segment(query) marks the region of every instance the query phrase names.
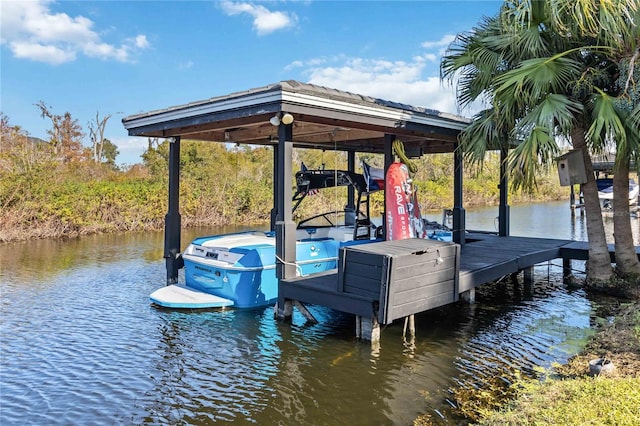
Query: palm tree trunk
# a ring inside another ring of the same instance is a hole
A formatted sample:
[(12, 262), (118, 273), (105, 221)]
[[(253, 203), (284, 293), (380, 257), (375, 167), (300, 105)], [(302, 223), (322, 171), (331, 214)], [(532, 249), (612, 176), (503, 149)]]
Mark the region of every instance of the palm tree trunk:
[(597, 286), (601, 286), (613, 277), (613, 271), (608, 250), (604, 228), (603, 220), (598, 197), (598, 192), (592, 162), (585, 138), (585, 131), (582, 126), (576, 125), (571, 135), (573, 147), (582, 150), (587, 178), (587, 182), (582, 185), (587, 225), (587, 233), (589, 245), (589, 258), (587, 262), (587, 267), (586, 280), (589, 285)]
[(631, 224), (628, 194), (629, 188), (629, 158), (618, 162), (613, 179), (613, 215), (614, 235), (616, 258), (616, 268), (618, 273), (623, 276), (633, 275), (640, 276), (640, 262), (636, 254), (633, 239)]

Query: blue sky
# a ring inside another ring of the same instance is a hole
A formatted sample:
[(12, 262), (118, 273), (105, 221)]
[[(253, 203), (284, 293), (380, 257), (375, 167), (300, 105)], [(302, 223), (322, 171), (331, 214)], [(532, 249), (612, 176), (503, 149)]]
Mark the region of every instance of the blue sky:
[(11, 124), (20, 126), (34, 136), (46, 139), (50, 121), (42, 118), (34, 104), (43, 100), (56, 115), (69, 111), (88, 134), (88, 125), (98, 112), (100, 116), (111, 115), (105, 134), (119, 149), (118, 164), (133, 164), (141, 161), (140, 156), (147, 144), (146, 139), (128, 137), (120, 120), (126, 116), (259, 87), (290, 79), (469, 116), (469, 111), (456, 111), (453, 88), (439, 81), (439, 66), (441, 55), (456, 34), (471, 29), (485, 16), (494, 16), (502, 3), (498, 1), (239, 1), (86, 1), (1, 0), (0, 5), (1, 62), (0, 67), (1, 112), (8, 116)]

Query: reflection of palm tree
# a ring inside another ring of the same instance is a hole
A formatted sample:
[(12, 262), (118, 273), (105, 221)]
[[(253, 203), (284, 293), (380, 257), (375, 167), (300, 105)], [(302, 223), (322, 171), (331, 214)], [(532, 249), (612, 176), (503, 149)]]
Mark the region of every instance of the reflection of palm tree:
[[(556, 137), (570, 138), (574, 148), (582, 151), (588, 180), (583, 186), (589, 244), (589, 265), (587, 279), (596, 282), (608, 280), (612, 273), (589, 150), (599, 151), (613, 139), (634, 145), (637, 154), (640, 109), (636, 108), (633, 114), (623, 114), (614, 108), (609, 90), (615, 74), (616, 64), (613, 55), (622, 40), (636, 47), (638, 27), (630, 24), (631, 17), (640, 18), (636, 0), (622, 0), (611, 11), (599, 6), (600, 2), (582, 2), (576, 10), (573, 0), (561, 0), (556, 2), (518, 1), (506, 3), (496, 17), (486, 19), (471, 32), (458, 35), (443, 59), (441, 67), (443, 76), (458, 81), (458, 102), (463, 107), (483, 98), (491, 102), (491, 107), (477, 114), (474, 121), (461, 135), (461, 144), (467, 160), (481, 163), (487, 150), (514, 147), (508, 159), (516, 187), (531, 188), (535, 187), (535, 172), (540, 166), (552, 162), (560, 152)], [(598, 37), (596, 44), (608, 46), (603, 49), (592, 46)]]

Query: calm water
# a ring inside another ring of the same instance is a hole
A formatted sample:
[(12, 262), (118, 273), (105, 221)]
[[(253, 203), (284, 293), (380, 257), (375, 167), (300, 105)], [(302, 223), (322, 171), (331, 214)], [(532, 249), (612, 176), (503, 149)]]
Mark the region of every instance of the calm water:
[[(417, 316), (417, 337), (413, 346), (402, 342), (402, 322), (384, 328), (379, 349), (354, 339), (354, 317), (311, 306), (320, 324), (308, 325), (296, 312), (292, 324), (275, 322), (272, 309), (180, 312), (155, 308), (149, 304), (148, 294), (165, 283), (162, 233), (95, 236), (68, 241), (40, 241), (0, 246), (1, 321), (0, 326), (0, 425), (110, 424), (208, 424), (215, 421), (242, 424), (297, 424), (409, 425), (417, 415), (426, 413), (451, 424), (457, 421), (450, 409), (450, 388), (459, 384), (481, 387), (483, 379), (515, 369), (531, 372), (538, 366), (547, 367), (554, 361), (563, 362), (583, 346), (596, 307), (581, 290), (569, 291), (562, 286), (560, 268), (549, 264), (536, 267), (536, 294), (528, 300), (511, 283), (486, 286), (478, 293), (476, 305), (456, 305)], [(578, 216), (573, 224), (567, 202), (512, 208), (511, 234), (585, 239), (584, 219)], [(494, 230), (495, 209), (468, 211), (467, 224), (470, 229)], [(221, 229), (184, 232), (185, 245), (192, 237)], [(638, 240), (638, 220), (634, 220), (634, 232)]]

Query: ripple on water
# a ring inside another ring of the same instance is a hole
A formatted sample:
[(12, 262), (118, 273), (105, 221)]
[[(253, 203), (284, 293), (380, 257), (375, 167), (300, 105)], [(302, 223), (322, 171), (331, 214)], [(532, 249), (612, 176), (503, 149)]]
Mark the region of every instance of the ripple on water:
[[(402, 322), (384, 328), (379, 349), (354, 339), (354, 317), (315, 307), (309, 307), (320, 323), (307, 325), (297, 312), (291, 325), (274, 321), (272, 307), (253, 311), (222, 310), (182, 312), (151, 307), (147, 296), (165, 281), (162, 259), (147, 261), (149, 245), (145, 238), (133, 241), (124, 238), (93, 239), (89, 249), (84, 243), (75, 248), (60, 243), (53, 248), (65, 259), (73, 259), (74, 250), (87, 249), (63, 268), (50, 256), (50, 246), (41, 253), (23, 250), (20, 256), (35, 256), (23, 272), (2, 265), (2, 287), (0, 424), (203, 424), (215, 421), (266, 424), (323, 424), (338, 420), (346, 424), (409, 424), (421, 412), (445, 412), (449, 388), (456, 383), (481, 386), (483, 377), (519, 369), (527, 372), (568, 356), (588, 328), (591, 307), (583, 294), (566, 291), (552, 279), (550, 284), (537, 284), (533, 300), (525, 300), (520, 289), (505, 283), (480, 289), (476, 306), (456, 305), (418, 316), (416, 341), (402, 343)], [(550, 276), (545, 269), (536, 280), (543, 282)]]

